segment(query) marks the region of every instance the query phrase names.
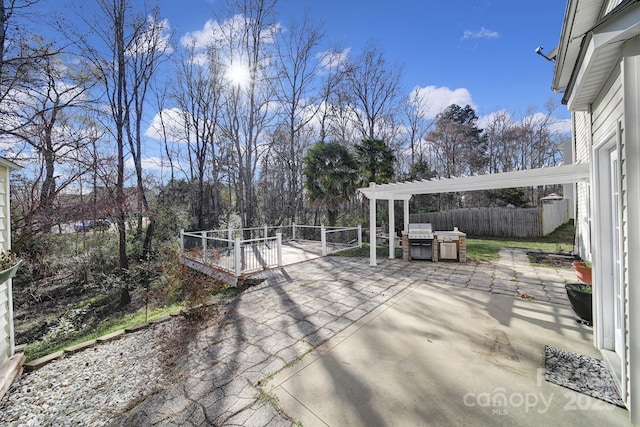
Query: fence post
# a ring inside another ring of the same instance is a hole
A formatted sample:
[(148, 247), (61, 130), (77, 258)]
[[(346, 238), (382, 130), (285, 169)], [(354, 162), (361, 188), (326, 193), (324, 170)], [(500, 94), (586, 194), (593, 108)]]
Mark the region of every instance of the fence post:
[(362, 228), (360, 223), (358, 226), (358, 231), (357, 229), (358, 235), (358, 247), (361, 248), (362, 248)]
[(296, 225), (294, 222), (292, 225), (292, 240), (296, 241)]
[(241, 246), (240, 242), (241, 242), (239, 234), (234, 237), (234, 267), (236, 277), (241, 275)]
[(264, 238), (266, 243), (266, 240), (268, 236), (268, 229), (267, 225), (264, 225)]
[(231, 250), (233, 246), (232, 240), (233, 240), (232, 230), (230, 227), (227, 231), (228, 247), (229, 250)]
[(184, 252), (184, 230), (180, 230), (180, 253), (183, 254)]
[(282, 235), (281, 231), (276, 233), (277, 251), (277, 264), (279, 267), (283, 265), (282, 250)]
[(202, 245), (202, 261), (205, 265), (207, 262), (207, 242), (206, 231), (204, 231), (203, 230), (201, 239)]
[(325, 225), (321, 225), (321, 240), (322, 252), (322, 256), (326, 256), (327, 254), (326, 235)]

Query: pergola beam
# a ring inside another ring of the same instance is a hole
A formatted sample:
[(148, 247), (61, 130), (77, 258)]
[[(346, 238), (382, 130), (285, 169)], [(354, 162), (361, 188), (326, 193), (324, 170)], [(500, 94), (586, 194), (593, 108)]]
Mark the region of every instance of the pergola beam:
[(467, 176), (444, 179), (425, 180), (376, 185), (357, 190), (368, 198), (375, 193), (375, 198), (379, 200), (409, 200), (412, 195), (423, 194), (430, 194), (485, 190), (559, 184), (568, 184), (578, 182), (587, 182), (589, 178), (589, 166), (585, 163), (574, 164), (493, 174)]
[(568, 165), (499, 173), (494, 174), (454, 177), (448, 179), (426, 180), (376, 185), (372, 183), (367, 187), (358, 189), (358, 191), (370, 200), (370, 266), (376, 266), (376, 200), (389, 200), (389, 258), (394, 258), (395, 244), (395, 222), (393, 206), (396, 200), (402, 200), (404, 211), (404, 231), (408, 231), (409, 215), (409, 201), (413, 195), (445, 193), (537, 186), (545, 185), (568, 184), (589, 181), (589, 165), (585, 163), (577, 163)]

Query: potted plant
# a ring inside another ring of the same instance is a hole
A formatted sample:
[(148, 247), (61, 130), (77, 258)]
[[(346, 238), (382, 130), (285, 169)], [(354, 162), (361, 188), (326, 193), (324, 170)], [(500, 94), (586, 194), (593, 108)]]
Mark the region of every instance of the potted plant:
[(592, 284), (592, 266), (590, 262), (577, 261), (572, 263), (573, 267), (576, 272), (578, 280), (585, 284)]
[(0, 284), (4, 283), (11, 278), (15, 276), (16, 272), (20, 265), (22, 261), (17, 259), (14, 253), (10, 251), (0, 251)]
[(581, 322), (591, 326), (593, 317), (592, 312), (592, 285), (584, 283), (571, 283), (565, 285), (565, 287), (569, 301), (575, 313)]

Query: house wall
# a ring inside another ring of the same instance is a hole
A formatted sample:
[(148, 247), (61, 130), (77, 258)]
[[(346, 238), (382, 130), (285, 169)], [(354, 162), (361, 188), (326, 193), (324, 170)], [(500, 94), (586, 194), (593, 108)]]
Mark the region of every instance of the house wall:
[[(640, 37), (636, 37), (624, 43), (623, 50), (622, 72), (624, 77), (624, 107), (625, 116), (622, 157), (622, 193), (624, 210), (622, 214), (623, 230), (623, 245), (624, 261), (623, 278), (625, 286), (625, 317), (627, 376), (628, 403), (631, 409), (631, 421), (637, 425), (640, 424), (640, 368), (637, 364), (637, 357), (640, 353), (640, 339), (637, 334), (640, 329), (640, 317), (637, 309), (640, 305), (640, 267), (638, 263), (640, 256), (640, 126), (638, 119), (640, 115)], [(632, 354), (636, 355), (635, 367)]]
[[(590, 226), (591, 217), (589, 204), (590, 202), (590, 183), (582, 182), (576, 184), (576, 215), (575, 219), (576, 231), (576, 250), (583, 260), (591, 261)], [(590, 163), (590, 149), (591, 145), (590, 140), (591, 116), (589, 112), (578, 111), (573, 113), (575, 148), (575, 163)]]
[[(632, 354), (640, 354), (640, 344), (632, 331), (640, 330), (640, 315), (637, 320), (631, 307), (638, 307), (640, 290), (636, 285), (640, 279), (640, 267), (637, 262), (640, 257), (640, 245), (637, 240), (640, 233), (640, 156), (640, 126), (638, 119), (640, 112), (640, 87), (638, 82), (640, 78), (640, 37), (626, 42), (622, 50), (623, 54), (618, 65), (592, 105), (592, 134), (591, 141), (595, 144), (605, 139), (614, 132), (618, 132), (621, 182), (621, 238), (622, 260), (621, 275), (623, 283), (624, 305), (623, 321), (625, 326), (625, 377), (621, 379), (625, 384), (626, 393), (623, 397), (631, 409), (632, 422), (638, 423), (640, 403), (640, 372), (634, 371)], [(585, 131), (589, 123), (589, 112), (574, 112), (577, 158), (588, 156), (589, 132)], [(579, 217), (583, 218), (585, 212), (589, 211), (583, 197), (579, 197), (582, 201), (578, 205)], [(580, 248), (589, 257), (592, 253), (584, 243)], [(593, 200), (597, 204), (608, 204), (609, 200)]]
[[(12, 308), (11, 279), (0, 285), (0, 367), (12, 354), (13, 349), (12, 336), (13, 323), (12, 320)], [(9, 203), (9, 170), (5, 165), (0, 165), (0, 250), (4, 251), (10, 248)]]
[[(614, 69), (592, 105), (592, 144), (596, 146), (603, 143), (610, 143), (613, 137), (618, 145), (618, 151), (620, 158), (625, 159), (624, 124), (625, 120), (623, 83), (624, 77), (620, 61)], [(610, 205), (612, 200), (598, 200), (596, 190), (600, 178), (597, 172), (597, 163), (592, 150), (591, 152), (592, 175), (591, 202), (591, 211), (596, 212), (603, 209), (613, 212), (614, 207)], [(595, 303), (594, 316), (599, 317), (614, 310), (610, 305), (615, 303), (602, 293), (598, 287), (594, 292)], [(612, 350), (611, 345), (606, 343), (611, 339), (611, 330), (603, 327), (603, 323), (599, 322), (594, 331), (596, 346), (601, 349)], [(626, 367), (622, 372), (625, 377), (621, 378), (617, 377), (619, 384), (626, 393), (622, 397), (627, 402), (629, 397), (628, 366), (630, 359), (627, 349), (625, 360)], [(609, 254), (597, 254), (597, 248), (592, 248), (591, 254), (595, 259), (597, 267), (602, 269), (606, 263), (612, 263)], [(595, 218), (592, 222), (591, 232), (596, 233), (595, 226), (605, 227), (608, 221), (603, 218)], [(623, 160), (621, 164), (621, 188), (625, 186), (625, 165)], [(623, 193), (621, 210), (623, 219), (626, 214), (625, 204)], [(623, 265), (627, 264), (626, 253), (623, 249), (621, 256)], [(619, 237), (624, 242), (624, 232), (625, 226), (623, 220), (621, 226), (623, 235)], [(627, 283), (622, 275), (623, 286), (627, 287)], [(613, 371), (620, 373), (617, 368)], [(595, 277), (602, 277), (599, 273)], [(597, 279), (594, 286), (598, 286)], [(611, 269), (616, 268), (612, 264)]]

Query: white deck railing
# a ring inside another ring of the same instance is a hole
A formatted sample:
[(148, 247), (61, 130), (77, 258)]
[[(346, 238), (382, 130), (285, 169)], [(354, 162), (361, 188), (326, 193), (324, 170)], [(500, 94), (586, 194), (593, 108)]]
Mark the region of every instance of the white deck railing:
[(323, 256), (333, 253), (362, 246), (362, 233), (361, 226), (353, 227), (333, 227), (298, 225), (294, 224), (289, 226), (269, 226), (240, 229), (228, 229), (186, 232), (182, 231), (180, 237), (181, 252), (182, 256), (206, 266), (213, 267), (230, 273), (237, 276), (283, 265), (283, 256), (282, 247), (283, 241), (314, 242), (320, 242)]

